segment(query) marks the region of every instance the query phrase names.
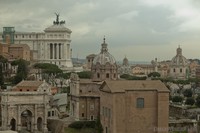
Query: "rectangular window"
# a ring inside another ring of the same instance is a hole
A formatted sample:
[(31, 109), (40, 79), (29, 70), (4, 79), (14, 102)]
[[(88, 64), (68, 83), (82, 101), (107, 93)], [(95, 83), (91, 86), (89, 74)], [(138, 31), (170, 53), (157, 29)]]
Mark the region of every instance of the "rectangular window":
[(90, 110), (94, 110), (94, 104), (91, 104), (90, 106)]
[(176, 72), (175, 68), (174, 67), (174, 72)]
[(107, 72), (106, 77), (107, 78), (109, 78), (109, 74)]
[(49, 110), (48, 112), (48, 117), (52, 116), (51, 115), (51, 112)]
[(180, 70), (180, 73), (182, 73), (182, 67)]
[(137, 98), (137, 108), (144, 108), (144, 98)]
[(94, 120), (94, 116), (92, 114), (90, 117), (90, 120)]
[(82, 117), (84, 117), (84, 113), (82, 113)]

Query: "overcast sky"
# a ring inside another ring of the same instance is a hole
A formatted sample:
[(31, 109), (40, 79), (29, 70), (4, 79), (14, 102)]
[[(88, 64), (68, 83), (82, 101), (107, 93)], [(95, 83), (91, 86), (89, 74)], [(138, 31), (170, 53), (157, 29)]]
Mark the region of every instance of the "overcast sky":
[(100, 52), (101, 44), (103, 41), (103, 36), (105, 35), (109, 51), (117, 60), (121, 60), (126, 56), (129, 60), (136, 61), (150, 61), (157, 57), (159, 61), (164, 60), (170, 60), (176, 53), (176, 48), (180, 45), (183, 51), (183, 55), (187, 58), (200, 58), (200, 0), (0, 0), (0, 27), (9, 26), (14, 26), (16, 31), (37, 32), (42, 32), (46, 27), (51, 26), (56, 18), (54, 13), (56, 12), (60, 13), (60, 19), (66, 21), (66, 27), (72, 30), (71, 43), (71, 47), (73, 50), (73, 57), (85, 58), (88, 55), (94, 53), (96, 54)]

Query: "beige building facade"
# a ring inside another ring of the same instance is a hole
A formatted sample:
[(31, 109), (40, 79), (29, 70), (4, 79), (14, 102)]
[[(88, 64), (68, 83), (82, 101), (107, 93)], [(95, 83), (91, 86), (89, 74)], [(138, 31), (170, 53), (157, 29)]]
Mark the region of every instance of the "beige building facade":
[(48, 94), (43, 92), (1, 92), (1, 116), (1, 121), (2, 125), (1, 126), (1, 130), (7, 130), (20, 131), (25, 130), (33, 133), (37, 133), (39, 131), (43, 133), (47, 133), (48, 132), (47, 127), (47, 113), (48, 103), (49, 101)]
[(71, 74), (70, 83), (70, 94), (69, 98), (70, 102), (70, 107), (71, 117), (72, 115), (75, 119), (76, 120), (96, 120), (99, 115), (100, 105), (99, 88), (101, 84), (101, 83), (96, 82), (92, 82), (92, 80), (90, 79), (79, 79), (78, 75), (74, 73)]
[(100, 119), (104, 129), (103, 133), (168, 133), (168, 128), (169, 106), (169, 91), (164, 84), (160, 81), (105, 81), (102, 85), (100, 89), (101, 90), (100, 97)]

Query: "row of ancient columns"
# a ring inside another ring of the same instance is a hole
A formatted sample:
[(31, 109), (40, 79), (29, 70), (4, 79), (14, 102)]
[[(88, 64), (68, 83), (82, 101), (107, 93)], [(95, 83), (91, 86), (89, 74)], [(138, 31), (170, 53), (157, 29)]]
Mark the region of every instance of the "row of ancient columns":
[(60, 43), (56, 44), (58, 43), (53, 44), (51, 42), (49, 46), (50, 48), (50, 59), (62, 59), (64, 50), (64, 45)]

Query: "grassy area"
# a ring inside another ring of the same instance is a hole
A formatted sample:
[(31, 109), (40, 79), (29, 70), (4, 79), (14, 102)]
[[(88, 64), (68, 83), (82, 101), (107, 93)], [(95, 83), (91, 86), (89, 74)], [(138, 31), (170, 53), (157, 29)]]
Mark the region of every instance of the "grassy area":
[(97, 131), (95, 129), (89, 128), (78, 129), (68, 128), (63, 129), (65, 130), (65, 133), (97, 133)]

